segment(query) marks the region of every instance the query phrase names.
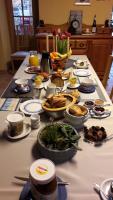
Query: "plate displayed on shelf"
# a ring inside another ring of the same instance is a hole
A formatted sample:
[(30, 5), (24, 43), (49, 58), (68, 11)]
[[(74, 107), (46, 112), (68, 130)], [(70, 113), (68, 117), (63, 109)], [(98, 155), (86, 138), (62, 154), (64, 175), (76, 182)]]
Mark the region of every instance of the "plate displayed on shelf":
[(24, 123), (24, 125), (22, 133), (16, 136), (11, 136), (10, 132), (7, 132), (7, 138), (11, 140), (18, 140), (23, 138), (30, 134), (31, 130), (31, 126), (28, 124)]
[(91, 74), (92, 73), (88, 70), (84, 69), (76, 69), (78, 70), (74, 70), (74, 75), (82, 77), (90, 76)]
[[(102, 199), (105, 200), (107, 199), (106, 196), (109, 196), (109, 192), (111, 183), (113, 180), (113, 178), (108, 179), (104, 180), (100, 186), (100, 194)], [(111, 199), (109, 198), (108, 198), (109, 200)]]
[(24, 102), (20, 104), (20, 110), (25, 114), (29, 115), (38, 113), (42, 113), (43, 112), (42, 105), (42, 100), (36, 99), (32, 100), (29, 100)]

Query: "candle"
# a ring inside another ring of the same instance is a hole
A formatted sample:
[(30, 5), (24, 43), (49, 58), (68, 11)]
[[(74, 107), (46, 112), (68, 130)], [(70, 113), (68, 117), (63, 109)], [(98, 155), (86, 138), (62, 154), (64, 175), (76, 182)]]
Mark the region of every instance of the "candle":
[(55, 49), (57, 53), (57, 34), (55, 37)]
[(53, 51), (55, 51), (55, 36), (53, 34)]
[(48, 32), (46, 35), (46, 50), (48, 53), (49, 49), (49, 41)]
[(70, 44), (69, 45), (70, 41), (68, 36), (67, 41), (67, 52), (69, 52), (69, 48)]

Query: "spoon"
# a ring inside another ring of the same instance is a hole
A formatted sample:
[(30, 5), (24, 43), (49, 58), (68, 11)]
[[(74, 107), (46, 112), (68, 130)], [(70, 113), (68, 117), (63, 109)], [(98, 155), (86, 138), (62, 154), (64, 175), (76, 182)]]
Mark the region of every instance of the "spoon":
[(107, 200), (113, 200), (113, 198), (110, 194), (106, 195), (104, 191), (101, 189), (99, 185), (95, 183), (94, 186), (95, 191), (99, 193), (100, 195), (100, 191), (102, 193)]

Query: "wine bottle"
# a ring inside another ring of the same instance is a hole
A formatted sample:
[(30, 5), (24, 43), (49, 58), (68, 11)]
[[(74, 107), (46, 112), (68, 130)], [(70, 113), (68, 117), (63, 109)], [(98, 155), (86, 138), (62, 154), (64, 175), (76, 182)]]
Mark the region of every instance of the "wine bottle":
[(93, 20), (92, 29), (92, 33), (96, 33), (96, 15), (95, 15)]

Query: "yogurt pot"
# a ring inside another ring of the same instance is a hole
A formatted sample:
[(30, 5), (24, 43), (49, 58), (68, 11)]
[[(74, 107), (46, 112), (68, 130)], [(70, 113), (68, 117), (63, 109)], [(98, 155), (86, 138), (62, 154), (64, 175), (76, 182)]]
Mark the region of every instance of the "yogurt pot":
[(44, 158), (36, 160), (31, 166), (30, 169), (30, 174), (31, 190), (32, 194), (35, 199), (36, 200), (44, 199), (45, 200), (57, 200), (57, 184), (56, 175), (56, 171), (54, 163), (50, 160)]

